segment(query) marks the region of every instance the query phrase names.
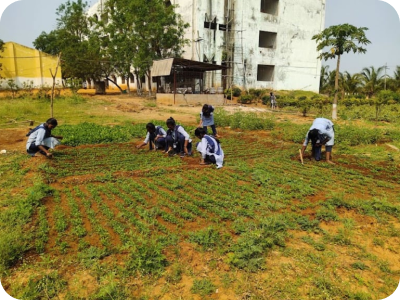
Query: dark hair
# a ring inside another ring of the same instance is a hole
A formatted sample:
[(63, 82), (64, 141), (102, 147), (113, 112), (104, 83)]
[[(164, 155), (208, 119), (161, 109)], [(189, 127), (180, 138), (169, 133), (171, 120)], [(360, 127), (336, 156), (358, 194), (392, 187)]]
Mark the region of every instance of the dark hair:
[(206, 130), (204, 128), (200, 127), (198, 128), (196, 128), (195, 131), (195, 136), (200, 138), (202, 136), (206, 134)]
[(49, 125), (53, 125), (54, 127), (58, 125), (58, 123), (56, 119), (54, 118), (50, 118), (45, 122)]
[(152, 123), (148, 123), (146, 126), (147, 131), (152, 132), (156, 131), (154, 130), (156, 129), (154, 124)]
[(205, 117), (209, 117), (211, 112), (210, 111), (210, 106), (208, 104), (204, 104), (202, 110), (202, 112)]
[(318, 129), (311, 129), (308, 134), (308, 138), (313, 142), (311, 143), (316, 143), (316, 141), (317, 141), (319, 137), (319, 133)]
[(169, 125), (176, 126), (176, 124), (175, 120), (171, 117), (168, 119), (167, 119), (166, 123), (167, 127)]

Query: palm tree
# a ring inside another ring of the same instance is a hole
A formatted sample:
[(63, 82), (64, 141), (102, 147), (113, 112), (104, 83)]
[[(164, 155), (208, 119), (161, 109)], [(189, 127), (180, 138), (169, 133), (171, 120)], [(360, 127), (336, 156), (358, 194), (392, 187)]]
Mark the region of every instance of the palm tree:
[(364, 84), (364, 90), (369, 98), (373, 96), (378, 90), (382, 89), (384, 84), (383, 80), (385, 75), (381, 75), (381, 74), (384, 70), (385, 66), (379, 67), (379, 68), (375, 70), (376, 69), (372, 66), (368, 68), (364, 68), (361, 74), (361, 77)]
[(344, 92), (350, 95), (357, 95), (360, 90), (362, 84), (361, 75), (358, 73), (356, 73), (352, 75), (346, 71), (343, 76), (343, 86)]
[(325, 29), (320, 33), (313, 36), (312, 39), (317, 41), (317, 50), (320, 51), (327, 47), (331, 48), (326, 52), (320, 53), (319, 57), (320, 59), (324, 58), (325, 60), (337, 57), (337, 63), (335, 81), (335, 93), (332, 112), (332, 119), (337, 119), (337, 96), (339, 85), (339, 77), (340, 59), (342, 54), (351, 52), (356, 53), (365, 53), (366, 49), (357, 44), (366, 45), (372, 43), (365, 37), (365, 31), (369, 29), (365, 27), (358, 28), (352, 25), (346, 23), (346, 24), (331, 26)]
[(321, 66), (320, 81), (320, 93), (322, 93), (325, 91), (329, 84), (329, 66), (327, 65), (323, 66)]
[(396, 66), (396, 70), (394, 71), (394, 75), (393, 77), (389, 77), (387, 84), (387, 87), (391, 90), (396, 92), (396, 91), (400, 90), (400, 66)]

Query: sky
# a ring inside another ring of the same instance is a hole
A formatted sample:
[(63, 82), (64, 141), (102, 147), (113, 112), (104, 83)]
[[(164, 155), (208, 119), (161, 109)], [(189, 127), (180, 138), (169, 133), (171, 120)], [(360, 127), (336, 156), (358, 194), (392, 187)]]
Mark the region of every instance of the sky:
[[(387, 65), (387, 75), (393, 75), (396, 66), (400, 65), (400, 0), (326, 0), (326, 10), (325, 27), (346, 23), (359, 27), (367, 27), (366, 36), (372, 43), (366, 47), (366, 54), (346, 54), (342, 56), (340, 70), (342, 72), (346, 71), (352, 74), (361, 72), (363, 68), (372, 66), (376, 68)], [(12, 41), (33, 48), (33, 41), (44, 31), (48, 33), (56, 27), (56, 9), (62, 4), (69, 0), (0, 0), (0, 38), (5, 42)], [(331, 59), (321, 64), (329, 66), (329, 71), (336, 70), (336, 60)], [(96, 4), (97, 0), (88, 0), (89, 5)]]

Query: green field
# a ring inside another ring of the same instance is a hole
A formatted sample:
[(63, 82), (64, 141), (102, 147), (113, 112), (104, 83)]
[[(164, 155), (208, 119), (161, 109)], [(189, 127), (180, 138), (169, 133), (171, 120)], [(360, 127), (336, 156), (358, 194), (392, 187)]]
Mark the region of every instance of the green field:
[[(10, 151), (0, 157), (0, 231), (0, 258), (1, 282), (11, 296), (20, 299), (300, 299), (383, 299), (392, 294), (399, 284), (400, 272), (400, 153), (400, 124), (347, 119), (338, 120), (333, 158), (334, 166), (305, 157), (304, 166), (298, 160), (298, 151), (310, 122), (296, 122), (298, 116), (286, 111), (249, 115), (239, 112), (228, 114), (221, 110), (215, 114), (225, 155), (225, 166), (218, 170), (211, 166), (200, 166), (198, 154), (183, 159), (134, 148), (143, 139), (145, 122), (129, 124), (125, 113), (99, 116), (101, 108), (112, 103), (104, 102), (99, 103), (78, 101), (77, 120), (66, 110), (60, 110), (60, 125), (56, 130), (65, 137), (63, 146), (54, 152), (54, 159), (30, 158), (21, 150)], [(47, 111), (32, 104), (32, 109), (43, 116)], [(155, 114), (171, 114), (164, 108), (156, 108)], [(28, 111), (20, 120), (35, 118)], [(195, 123), (184, 125), (192, 134)], [(21, 125), (7, 125), (12, 131)], [(94, 115), (88, 123), (87, 115)]]

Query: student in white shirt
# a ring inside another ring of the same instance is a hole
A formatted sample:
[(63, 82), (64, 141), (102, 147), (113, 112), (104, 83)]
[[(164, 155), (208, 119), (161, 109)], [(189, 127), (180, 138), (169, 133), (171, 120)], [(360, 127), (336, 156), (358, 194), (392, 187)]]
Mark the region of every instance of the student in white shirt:
[(28, 138), (26, 146), (27, 152), (29, 155), (34, 156), (37, 152), (50, 158), (54, 155), (48, 150), (55, 148), (60, 142), (58, 141), (64, 138), (61, 136), (55, 136), (50, 133), (58, 124), (57, 120), (53, 118), (49, 118), (45, 123), (41, 124), (32, 130), (27, 134)]
[(163, 126), (156, 126), (152, 123), (147, 123), (146, 128), (147, 132), (146, 137), (142, 144), (136, 146), (137, 150), (141, 148), (149, 143), (149, 149), (152, 150), (156, 150), (161, 149), (166, 150), (166, 131), (161, 127)]
[(331, 120), (323, 118), (316, 118), (313, 123), (306, 135), (301, 151), (303, 156), (308, 144), (310, 140), (312, 144), (312, 154), (318, 162), (321, 158), (321, 151), (322, 145), (325, 145), (326, 155), (326, 162), (331, 164), (335, 164), (331, 160), (331, 156), (332, 150), (334, 143), (334, 125)]
[(206, 164), (216, 164), (217, 169), (222, 168), (223, 164), (224, 157), (224, 153), (220, 145), (219, 141), (215, 138), (206, 134), (205, 128), (198, 128), (195, 130), (195, 134), (201, 141), (197, 145), (197, 151), (199, 151), (201, 155), (201, 159), (200, 163), (201, 165)]
[(166, 140), (167, 148), (165, 152), (171, 154), (169, 155), (174, 155), (179, 153), (182, 158), (186, 155), (191, 155), (192, 147), (192, 141), (189, 135), (181, 125), (177, 125), (174, 119), (171, 117), (165, 122), (168, 128)]

